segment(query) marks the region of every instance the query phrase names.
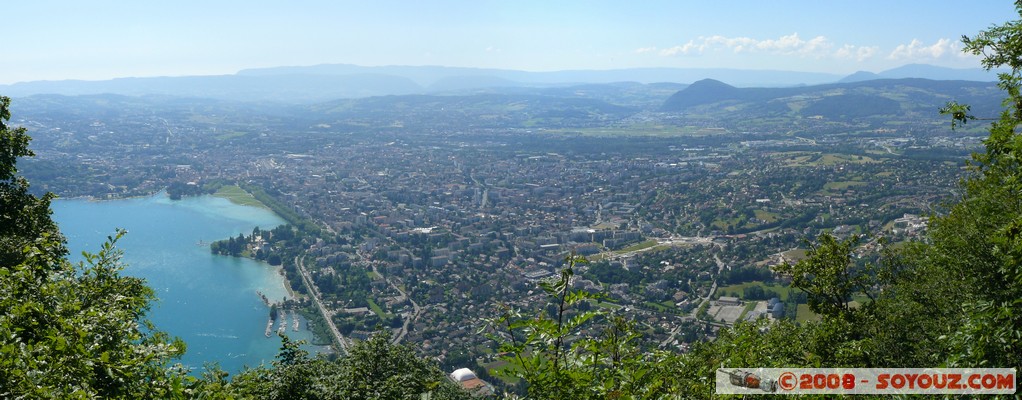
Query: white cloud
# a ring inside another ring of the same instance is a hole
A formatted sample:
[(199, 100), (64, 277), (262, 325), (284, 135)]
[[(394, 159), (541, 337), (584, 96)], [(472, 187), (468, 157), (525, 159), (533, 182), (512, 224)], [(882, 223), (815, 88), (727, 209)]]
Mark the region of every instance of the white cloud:
[(654, 47), (637, 49), (636, 54), (655, 53), (665, 57), (697, 55), (713, 51), (728, 51), (738, 54), (760, 54), (790, 56), (802, 58), (850, 60), (862, 62), (876, 57), (880, 51), (879, 46), (862, 46), (847, 44), (840, 45), (821, 35), (810, 38), (803, 38), (797, 32), (775, 38), (762, 39), (747, 37), (730, 37), (718, 35), (698, 37), (683, 44), (661, 49)]
[(767, 52), (788, 55), (822, 55), (834, 45), (823, 36), (818, 36), (807, 41), (799, 37), (796, 32), (791, 35), (783, 36), (777, 39), (770, 39), (759, 41), (754, 44), (756, 48)]
[(824, 57), (834, 45), (830, 40), (823, 36), (817, 36), (808, 40), (802, 38), (796, 33), (773, 39), (758, 39), (747, 37), (729, 37), (717, 35), (711, 36), (701, 36), (684, 44), (664, 49), (658, 53), (662, 56), (672, 56), (698, 54), (711, 50), (729, 50), (735, 53), (759, 53)]
[(686, 55), (692, 53), (693, 51), (701, 53), (705, 49), (705, 45), (697, 45), (694, 41), (690, 41), (683, 45), (673, 47), (661, 50), (659, 53), (662, 56), (667, 56)]
[(903, 44), (898, 46), (889, 54), (888, 58), (894, 60), (927, 60), (938, 59), (948, 55), (957, 54), (961, 54), (961, 48), (958, 43), (945, 38), (941, 38), (935, 43), (931, 45), (926, 45), (917, 39), (913, 39), (909, 44)]
[(834, 52), (834, 57), (841, 59), (854, 59), (859, 62), (861, 62), (871, 58), (879, 51), (879, 47), (875, 46), (863, 46), (845, 45)]

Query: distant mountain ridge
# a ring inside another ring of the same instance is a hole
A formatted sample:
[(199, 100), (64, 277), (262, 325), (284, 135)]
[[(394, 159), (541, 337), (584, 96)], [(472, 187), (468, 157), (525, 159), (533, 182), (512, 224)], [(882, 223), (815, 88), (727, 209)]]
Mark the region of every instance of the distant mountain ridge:
[(989, 82), (997, 81), (997, 71), (988, 71), (981, 68), (957, 69), (921, 64), (909, 64), (877, 73), (859, 71), (841, 79), (837, 83), (847, 83), (881, 79), (891, 79), (918, 78), (936, 80), (959, 80)]
[(768, 70), (748, 70), (724, 68), (641, 68), (598, 70), (570, 70), (537, 72), (501, 69), (434, 66), (378, 66), (370, 67), (345, 64), (324, 64), (315, 66), (277, 67), (241, 70), (237, 75), (256, 76), (265, 76), (294, 74), (339, 75), (362, 73), (377, 73), (404, 77), (413, 80), (425, 88), (440, 81), (453, 78), (498, 80), (509, 84), (530, 86), (561, 85), (572, 85), (586, 83), (603, 83), (626, 82), (652, 83), (665, 82), (686, 83), (707, 78), (717, 79), (741, 86), (785, 86), (833, 82), (841, 78), (838, 74)]
[(917, 115), (921, 118), (932, 117), (947, 101), (954, 100), (969, 104), (977, 115), (995, 115), (1005, 94), (992, 82), (958, 81), (946, 81), (912, 78), (899, 79), (880, 79), (799, 87), (779, 88), (739, 88), (714, 80), (698, 81), (679, 91), (665, 101), (660, 111), (713, 116), (730, 116), (750, 119), (776, 117), (818, 117), (830, 120), (847, 120), (895, 115), (902, 117)]
[(133, 96), (154, 95), (163, 95), (183, 97), (197, 97), (230, 100), (267, 101), (273, 100), (286, 101), (311, 101), (341, 98), (350, 98), (419, 93), (422, 89), (415, 82), (398, 76), (378, 74), (324, 75), (295, 75), (254, 76), (232, 75), (140, 78), (121, 78), (103, 81), (42, 81), (0, 85), (0, 92), (8, 96), (21, 97), (38, 94), (82, 95), (113, 94)]
[(393, 95), (463, 93), (484, 90), (524, 88), (538, 89), (571, 87), (580, 85), (631, 82), (642, 84), (685, 84), (705, 79), (714, 79), (738, 87), (784, 87), (816, 85), (841, 81), (859, 81), (882, 78), (920, 77), (934, 79), (993, 80), (995, 74), (977, 69), (961, 70), (921, 65), (909, 65), (876, 74), (863, 72), (844, 77), (834, 74), (785, 71), (693, 68), (642, 68), (607, 70), (576, 70), (537, 72), (497, 69), (432, 66), (383, 66), (371, 67), (343, 64), (325, 64), (312, 66), (247, 69), (232, 75), (126, 78), (97, 81), (66, 80), (24, 82), (0, 86), (0, 93), (8, 96), (21, 97), (39, 94), (81, 95), (102, 94), (116, 94), (133, 96), (156, 95), (211, 98), (225, 100), (295, 102), (311, 103), (339, 99)]
[(936, 111), (950, 99), (970, 104), (975, 115), (994, 116), (1000, 109), (1004, 94), (994, 82), (940, 81), (921, 79), (887, 79), (784, 88), (739, 88), (720, 81), (707, 79), (688, 85), (669, 83), (648, 84), (634, 83), (589, 84), (559, 87), (511, 87), (480, 89), (455, 88), (439, 94), (413, 94), (340, 99), (318, 102), (288, 104), (160, 95), (127, 96), (123, 95), (33, 95), (18, 99), (19, 114), (30, 121), (58, 114), (80, 119), (152, 114), (155, 108), (166, 118), (188, 119), (193, 115), (222, 115), (227, 126), (234, 123), (231, 119), (258, 115), (272, 126), (303, 126), (314, 131), (362, 132), (368, 129), (417, 132), (434, 130), (456, 132), (468, 129), (513, 129), (530, 130), (642, 125), (655, 121), (671, 124), (721, 125), (740, 132), (766, 128), (810, 126), (821, 132), (841, 131), (850, 127), (925, 129), (947, 123)]

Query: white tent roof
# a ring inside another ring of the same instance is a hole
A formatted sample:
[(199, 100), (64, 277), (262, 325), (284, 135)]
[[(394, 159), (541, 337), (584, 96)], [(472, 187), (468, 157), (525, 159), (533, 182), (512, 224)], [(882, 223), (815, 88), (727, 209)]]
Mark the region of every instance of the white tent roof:
[(477, 378), (473, 371), (467, 368), (462, 368), (454, 371), (451, 375), (451, 377), (454, 381), (459, 382)]

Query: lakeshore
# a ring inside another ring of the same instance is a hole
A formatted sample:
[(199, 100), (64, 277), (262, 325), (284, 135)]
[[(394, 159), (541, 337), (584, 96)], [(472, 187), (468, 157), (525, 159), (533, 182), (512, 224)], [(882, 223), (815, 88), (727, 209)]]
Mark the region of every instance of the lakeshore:
[[(249, 232), (256, 226), (269, 229), (284, 222), (267, 209), (239, 205), (220, 197), (209, 196), (189, 197), (174, 201), (162, 193), (153, 196), (114, 200), (76, 199), (60, 199), (53, 202), (54, 216), (68, 240), (68, 245), (73, 255), (86, 251), (94, 252), (118, 227), (129, 231), (116, 246), (124, 252), (124, 274), (144, 278), (157, 296), (148, 317), (157, 328), (186, 341), (188, 350), (180, 362), (197, 370), (206, 362), (218, 362), (225, 371), (236, 374), (246, 366), (255, 366), (273, 359), (280, 347), (280, 340), (275, 334), (268, 338), (263, 334), (269, 309), (258, 293), (264, 294), (269, 302), (277, 303), (294, 296), (278, 268), (250, 259), (212, 255), (208, 246), (197, 245)], [(290, 318), (281, 325), (291, 325), (288, 335), (295, 339), (309, 340), (313, 337), (307, 329), (294, 330), (301, 318), (294, 312), (288, 312)], [(81, 261), (81, 256), (74, 256), (72, 261)]]

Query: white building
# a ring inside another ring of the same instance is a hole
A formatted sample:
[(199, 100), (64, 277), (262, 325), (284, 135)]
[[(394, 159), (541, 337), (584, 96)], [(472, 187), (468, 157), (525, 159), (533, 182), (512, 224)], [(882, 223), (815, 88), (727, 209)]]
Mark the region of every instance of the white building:
[(494, 393), (493, 387), (488, 383), (478, 378), (472, 370), (468, 368), (462, 368), (455, 371), (449, 375), (449, 378), (460, 386), (464, 390), (476, 397), (488, 396)]

